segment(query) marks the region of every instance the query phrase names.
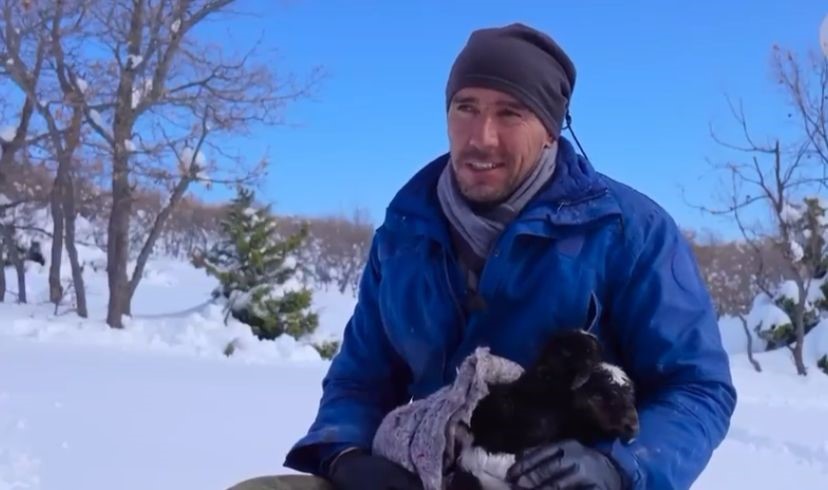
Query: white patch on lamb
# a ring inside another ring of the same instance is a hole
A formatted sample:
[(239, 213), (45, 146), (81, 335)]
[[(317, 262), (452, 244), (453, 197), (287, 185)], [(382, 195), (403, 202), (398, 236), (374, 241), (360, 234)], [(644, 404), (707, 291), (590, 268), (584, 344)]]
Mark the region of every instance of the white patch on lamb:
[(626, 373), (619, 367), (615, 365), (604, 362), (599, 366), (611, 375), (611, 378), (614, 383), (623, 386), (627, 386), (631, 384), (630, 380)]
[(467, 446), (462, 451), (459, 457), (458, 462), (459, 466), (473, 475), (478, 478), (481, 485), (484, 490), (511, 490), (510, 485), (505, 481), (507, 472), (515, 461), (515, 455), (507, 453), (489, 453), (480, 447), (476, 446)]

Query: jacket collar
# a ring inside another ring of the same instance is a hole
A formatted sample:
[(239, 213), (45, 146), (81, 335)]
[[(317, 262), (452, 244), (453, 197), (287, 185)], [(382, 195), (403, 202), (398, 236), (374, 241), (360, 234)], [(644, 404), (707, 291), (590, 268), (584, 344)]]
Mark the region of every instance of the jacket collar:
[[(606, 181), (582, 155), (578, 154), (568, 140), (561, 136), (559, 143), (555, 172), (546, 185), (534, 196), (516, 219), (519, 223), (542, 221), (541, 225), (581, 225), (621, 211), (608, 188)], [(430, 235), (445, 241), (450, 239), (436, 192), (437, 182), (442, 170), (448, 162), (449, 154), (445, 152), (420, 169), (393, 197), (386, 211), (385, 227)], [(549, 231), (549, 226), (542, 227)]]

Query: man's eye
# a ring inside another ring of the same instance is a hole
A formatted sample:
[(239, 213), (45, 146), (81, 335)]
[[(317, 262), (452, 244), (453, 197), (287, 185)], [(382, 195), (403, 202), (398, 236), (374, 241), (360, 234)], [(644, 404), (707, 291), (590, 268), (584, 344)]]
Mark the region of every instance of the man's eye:
[(511, 119), (521, 118), (522, 114), (516, 111), (510, 110), (504, 110), (500, 112), (500, 116)]

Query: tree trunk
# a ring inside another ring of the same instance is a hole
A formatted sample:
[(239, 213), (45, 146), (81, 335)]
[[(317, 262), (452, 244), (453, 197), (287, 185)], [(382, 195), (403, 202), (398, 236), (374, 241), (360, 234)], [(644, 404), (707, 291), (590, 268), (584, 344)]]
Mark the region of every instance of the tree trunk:
[(169, 218), (172, 212), (183, 197), (191, 180), (189, 177), (183, 177), (178, 183), (174, 189), (166, 206), (157, 215), (149, 234), (138, 256), (129, 286), (129, 299), (130, 303), (142, 276), (146, 263), (150, 256), (154, 246), (161, 233), (164, 225)]
[(87, 318), (88, 314), (82, 270), (77, 252), (75, 235), (76, 227), (76, 215), (75, 202), (74, 177), (69, 169), (66, 174), (63, 189), (63, 202), (65, 225), (65, 239), (66, 249), (69, 256), (76, 299), (77, 311), (78, 315), (83, 318)]
[(18, 279), (18, 303), (27, 303), (25, 273), (25, 268), (22, 260), (18, 253), (16, 244), (14, 238), (14, 234), (12, 226), (7, 225), (2, 227), (3, 237), (10, 262), (13, 264), (16, 270)]
[[(0, 264), (1, 262), (3, 267), (0, 273), (0, 303), (3, 303), (5, 300), (6, 287), (5, 268), (4, 243), (2, 236), (2, 232), (0, 232)], [(0, 228), (4, 228), (4, 225), (0, 225)]]
[[(0, 208), (0, 265), (2, 265), (2, 271), (0, 271), (0, 304), (5, 301), (6, 286), (5, 269), (5, 262), (4, 231), (5, 225), (3, 220), (6, 211)], [(0, 157), (0, 195), (5, 188), (6, 178), (4, 168), (5, 164), (4, 162), (5, 154)]]
[(49, 272), (49, 294), (50, 302), (57, 304), (61, 301), (63, 294), (60, 274), (62, 259), (64, 228), (64, 216), (61, 197), (63, 186), (63, 182), (65, 179), (63, 165), (59, 164), (50, 197), (50, 202), (53, 221), (53, 238), (51, 250), (51, 258)]
[(752, 337), (750, 333), (746, 318), (740, 314), (738, 316), (743, 326), (744, 331), (746, 335), (747, 341), (747, 353), (749, 361), (757, 372), (762, 372), (761, 365), (755, 359), (753, 355), (753, 350)]
[[(129, 228), (132, 204), (132, 191), (129, 180), (130, 172), (129, 153), (124, 142), (130, 139), (135, 120), (135, 113), (132, 104), (132, 98), (135, 75), (134, 69), (124, 69), (121, 73), (116, 94), (116, 105), (112, 129), (112, 203), (108, 225), (107, 254), (107, 267), (109, 290), (109, 300), (107, 318), (107, 324), (114, 328), (123, 328), (122, 316), (131, 314), (130, 307), (131, 297), (127, 266), (129, 254)], [(144, 22), (145, 1), (141, 0), (134, 0), (131, 10), (127, 38), (127, 54), (131, 56), (139, 56)]]
[(807, 376), (807, 370), (804, 363), (803, 356), (804, 332), (804, 314), (805, 310), (804, 299), (804, 294), (800, 294), (802, 299), (797, 305), (795, 309), (795, 320), (794, 318), (795, 334), (796, 340), (792, 350), (795, 364), (797, 370), (797, 374), (803, 376)]
[(26, 280), (25, 271), (25, 267), (23, 261), (16, 252), (15, 248), (15, 255), (17, 256), (14, 261), (17, 274), (18, 282), (18, 303), (27, 303)]
[(120, 144), (118, 144), (114, 153), (113, 162), (112, 191), (112, 204), (108, 228), (107, 255), (107, 267), (109, 291), (109, 299), (107, 319), (107, 324), (114, 328), (123, 328), (122, 315), (130, 315), (130, 287), (127, 274), (127, 266), (129, 250), (129, 226), (132, 200), (127, 157), (123, 151), (119, 151)]

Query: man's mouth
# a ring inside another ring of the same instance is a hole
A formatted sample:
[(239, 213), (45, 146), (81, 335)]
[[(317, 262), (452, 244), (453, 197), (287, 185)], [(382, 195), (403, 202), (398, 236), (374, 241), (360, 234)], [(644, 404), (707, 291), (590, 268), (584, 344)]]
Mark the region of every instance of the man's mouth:
[(482, 171), (491, 170), (502, 166), (504, 164), (495, 162), (483, 161), (468, 161), (467, 166), (476, 171)]

